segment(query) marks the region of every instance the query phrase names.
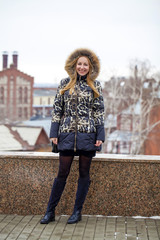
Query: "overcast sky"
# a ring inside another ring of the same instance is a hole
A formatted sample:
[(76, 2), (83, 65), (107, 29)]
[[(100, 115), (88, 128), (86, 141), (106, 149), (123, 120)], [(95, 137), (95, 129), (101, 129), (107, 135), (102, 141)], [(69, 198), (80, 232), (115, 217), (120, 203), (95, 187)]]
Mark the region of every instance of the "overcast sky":
[[(66, 0), (0, 0), (0, 27), (1, 31), (0, 44), (0, 51), (2, 55), (3, 51), (8, 51), (9, 57), (9, 64), (12, 64), (12, 52), (17, 51), (19, 56), (18, 63), (18, 69), (34, 77), (36, 83), (53, 83), (58, 82), (67, 75), (64, 69), (65, 61), (67, 57), (75, 48), (84, 47), (92, 49), (99, 57), (101, 61), (101, 72), (99, 79), (103, 81), (108, 79), (111, 75), (115, 74), (123, 76), (128, 74), (129, 60), (136, 58), (143, 60), (148, 59), (155, 68), (155, 70), (160, 71), (160, 0)], [(2, 69), (2, 56), (0, 63), (0, 69)]]

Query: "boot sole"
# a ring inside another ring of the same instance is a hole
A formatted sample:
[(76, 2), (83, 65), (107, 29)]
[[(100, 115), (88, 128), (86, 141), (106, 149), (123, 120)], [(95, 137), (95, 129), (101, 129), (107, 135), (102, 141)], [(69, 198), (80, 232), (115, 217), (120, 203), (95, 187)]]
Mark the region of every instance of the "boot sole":
[(71, 222), (67, 221), (67, 224), (74, 224), (82, 220), (81, 216), (77, 221), (75, 221)]
[(51, 222), (55, 221), (55, 218), (54, 218), (50, 220), (45, 222), (44, 220), (44, 222), (40, 221), (40, 224), (47, 224)]

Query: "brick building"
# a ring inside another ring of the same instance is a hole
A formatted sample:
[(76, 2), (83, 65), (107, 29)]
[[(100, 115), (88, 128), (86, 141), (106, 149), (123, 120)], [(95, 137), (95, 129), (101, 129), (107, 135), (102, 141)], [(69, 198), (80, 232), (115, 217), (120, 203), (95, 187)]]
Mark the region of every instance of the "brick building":
[(13, 58), (13, 62), (8, 68), (8, 53), (4, 52), (2, 56), (2, 71), (0, 71), (0, 121), (1, 123), (10, 122), (21, 121), (29, 119), (32, 115), (33, 93), (33, 88), (34, 78), (18, 70), (18, 55), (15, 51), (12, 56)]

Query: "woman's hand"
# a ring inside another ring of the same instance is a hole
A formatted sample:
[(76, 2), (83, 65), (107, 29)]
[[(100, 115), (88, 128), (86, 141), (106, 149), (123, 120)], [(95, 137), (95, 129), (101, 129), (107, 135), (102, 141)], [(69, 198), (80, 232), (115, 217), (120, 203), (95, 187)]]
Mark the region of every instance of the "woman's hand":
[(58, 138), (50, 138), (50, 139), (53, 143), (57, 145), (58, 141)]
[(101, 145), (102, 143), (102, 141), (100, 140), (96, 140), (96, 142), (95, 146), (97, 146), (97, 147)]

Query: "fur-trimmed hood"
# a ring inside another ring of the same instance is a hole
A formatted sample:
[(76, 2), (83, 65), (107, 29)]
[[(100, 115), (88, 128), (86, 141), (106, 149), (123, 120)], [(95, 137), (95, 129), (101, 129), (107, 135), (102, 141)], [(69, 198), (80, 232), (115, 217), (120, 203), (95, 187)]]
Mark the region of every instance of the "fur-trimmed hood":
[(84, 48), (79, 48), (72, 52), (67, 59), (65, 65), (65, 69), (70, 77), (72, 79), (75, 75), (76, 64), (78, 59), (82, 56), (86, 56), (90, 61), (92, 66), (92, 70), (90, 76), (90, 77), (93, 82), (97, 77), (99, 75), (100, 69), (100, 62), (98, 56), (91, 50)]

